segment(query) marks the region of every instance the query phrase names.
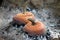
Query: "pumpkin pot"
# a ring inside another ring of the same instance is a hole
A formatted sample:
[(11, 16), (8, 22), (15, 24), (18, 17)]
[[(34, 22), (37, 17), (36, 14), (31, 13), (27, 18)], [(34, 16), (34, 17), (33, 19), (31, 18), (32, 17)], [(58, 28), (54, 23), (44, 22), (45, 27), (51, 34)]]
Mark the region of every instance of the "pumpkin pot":
[(46, 29), (45, 30), (45, 25), (41, 22), (37, 21), (37, 22), (34, 23), (36, 24), (32, 24), (32, 22), (27, 23), (23, 29), (23, 30), (29, 34), (31, 36), (36, 36), (44, 34), (44, 33)]
[(26, 12), (23, 14), (24, 13), (20, 13), (16, 15), (13, 17), (13, 21), (14, 21), (19, 24), (25, 24), (29, 22), (28, 18), (29, 20), (29, 18), (34, 19), (35, 19), (33, 14), (30, 12)]

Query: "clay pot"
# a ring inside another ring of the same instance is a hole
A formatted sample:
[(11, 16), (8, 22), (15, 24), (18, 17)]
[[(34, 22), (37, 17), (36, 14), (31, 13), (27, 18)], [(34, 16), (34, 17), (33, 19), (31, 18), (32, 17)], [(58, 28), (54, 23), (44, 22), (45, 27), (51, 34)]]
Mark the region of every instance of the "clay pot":
[(42, 22), (38, 21), (34, 23), (33, 21), (34, 24), (32, 24), (32, 22), (27, 23), (23, 29), (23, 30), (29, 34), (31, 36), (36, 36), (44, 34), (45, 30), (46, 32), (45, 26)]
[(28, 18), (29, 20), (29, 18), (34, 19), (35, 19), (33, 14), (30, 12), (25, 12), (24, 14), (22, 13), (17, 14), (13, 17), (13, 21), (14, 21), (18, 24), (25, 24), (29, 22)]

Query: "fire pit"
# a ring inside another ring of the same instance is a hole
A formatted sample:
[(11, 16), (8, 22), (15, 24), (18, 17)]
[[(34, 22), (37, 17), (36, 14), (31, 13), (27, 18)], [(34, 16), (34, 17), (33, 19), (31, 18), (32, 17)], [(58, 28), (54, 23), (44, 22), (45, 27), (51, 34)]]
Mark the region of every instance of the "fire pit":
[[(16, 25), (14, 25), (9, 22), (12, 22), (13, 18), (13, 16), (17, 14), (17, 13), (21, 13), (22, 10), (17, 8), (12, 8), (11, 11), (9, 7), (11, 6), (11, 5), (7, 7), (5, 6), (7, 8), (1, 7), (0, 6), (1, 11), (0, 9), (0, 35), (3, 39), (8, 40), (53, 40), (54, 38), (58, 40), (59, 39), (60, 40), (58, 36), (60, 35), (59, 32), (60, 34), (60, 30), (58, 29), (59, 27), (58, 28), (56, 27), (58, 24), (58, 27), (60, 23), (58, 22), (59, 20), (59, 18), (55, 16), (55, 12), (56, 13), (60, 13), (59, 11), (57, 12), (57, 10), (53, 8), (44, 8), (39, 10), (31, 9), (28, 7), (27, 6), (28, 9), (27, 10), (31, 12), (35, 15), (36, 20), (38, 20), (44, 23), (46, 28), (47, 29), (46, 34), (38, 36), (31, 36), (27, 34), (27, 33), (22, 30), (23, 26), (21, 25), (14, 24)], [(7, 2), (7, 4), (8, 4), (8, 3)]]

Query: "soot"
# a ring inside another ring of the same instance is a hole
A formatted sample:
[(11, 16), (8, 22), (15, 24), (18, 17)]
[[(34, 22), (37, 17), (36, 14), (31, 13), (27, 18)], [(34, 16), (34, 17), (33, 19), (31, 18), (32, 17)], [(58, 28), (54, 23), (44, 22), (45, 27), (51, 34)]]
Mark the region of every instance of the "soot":
[(3, 0), (0, 0), (0, 7), (2, 4)]

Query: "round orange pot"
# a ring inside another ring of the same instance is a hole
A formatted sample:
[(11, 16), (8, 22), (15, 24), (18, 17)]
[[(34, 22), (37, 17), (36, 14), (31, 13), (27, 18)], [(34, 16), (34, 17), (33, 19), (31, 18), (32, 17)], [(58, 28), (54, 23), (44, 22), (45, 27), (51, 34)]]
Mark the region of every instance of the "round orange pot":
[(45, 26), (42, 22), (38, 21), (37, 22), (36, 21), (33, 25), (32, 22), (27, 23), (23, 29), (23, 30), (29, 34), (31, 36), (36, 36), (44, 34), (46, 30), (45, 27)]
[(14, 16), (13, 19), (16, 23), (21, 24), (25, 24), (29, 22), (28, 18), (29, 20), (29, 18), (34, 19), (35, 19), (33, 14), (30, 12), (26, 12), (23, 14), (24, 13), (20, 13)]

